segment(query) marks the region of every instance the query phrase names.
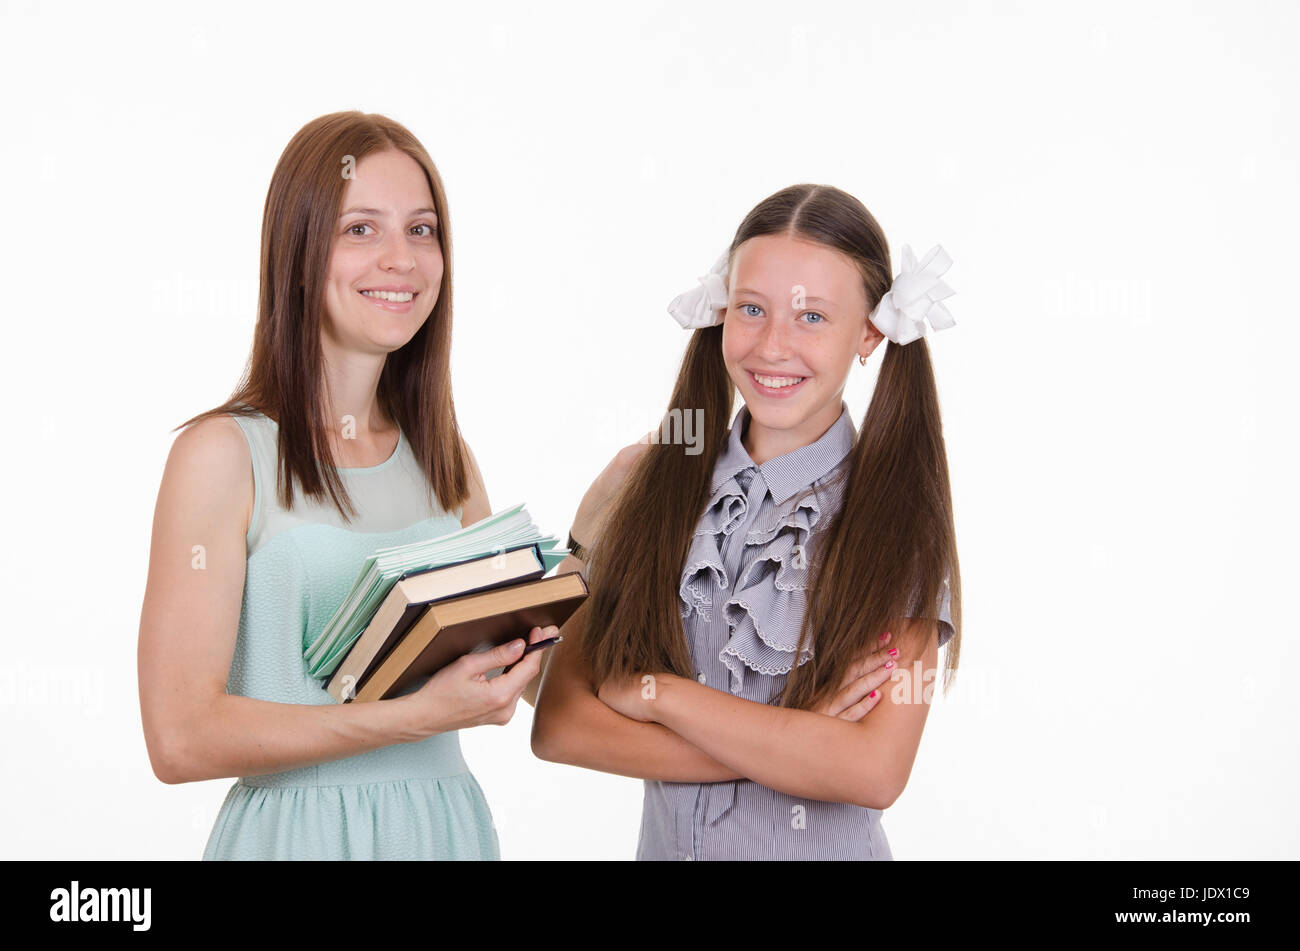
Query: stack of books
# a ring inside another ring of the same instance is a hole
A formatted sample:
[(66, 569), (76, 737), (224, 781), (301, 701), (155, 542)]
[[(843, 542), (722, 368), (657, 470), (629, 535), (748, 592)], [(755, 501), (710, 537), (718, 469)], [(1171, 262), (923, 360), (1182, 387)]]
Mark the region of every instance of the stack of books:
[(419, 679), (428, 676), (465, 654), (526, 637), (533, 626), (562, 625), (587, 596), (586, 583), (579, 572), (543, 577), (569, 554), (550, 536), (541, 536), (521, 503), (450, 534), (422, 542), (378, 550), (366, 559), (348, 596), (304, 654), (311, 676), (323, 678), (327, 692), (338, 702), (381, 700), (397, 695)]

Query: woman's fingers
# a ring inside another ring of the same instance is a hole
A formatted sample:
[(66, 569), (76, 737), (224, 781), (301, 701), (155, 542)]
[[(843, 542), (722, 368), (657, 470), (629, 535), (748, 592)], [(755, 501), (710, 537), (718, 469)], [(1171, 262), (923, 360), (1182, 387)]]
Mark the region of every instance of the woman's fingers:
[[(540, 671), (543, 651), (550, 648), (545, 648), (525, 655), (506, 668), (504, 672), (492, 681), (497, 688), (506, 689), (516, 694), (521, 694), (528, 684)], [(558, 635), (558, 626), (548, 626), (543, 628), (535, 627), (529, 631), (527, 640), (529, 645)]]

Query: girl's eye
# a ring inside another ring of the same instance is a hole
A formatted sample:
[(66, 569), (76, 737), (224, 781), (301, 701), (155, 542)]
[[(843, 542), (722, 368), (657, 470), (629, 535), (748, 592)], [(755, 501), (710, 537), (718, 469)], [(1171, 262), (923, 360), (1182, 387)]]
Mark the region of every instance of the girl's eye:
[(747, 304), (742, 304), (740, 309), (748, 316), (758, 316), (758, 314), (753, 313), (749, 313), (748, 308), (751, 308), (756, 311), (762, 310), (757, 305)]
[[(347, 227), (346, 233), (353, 235), (357, 234), (353, 229), (370, 227), (369, 225), (362, 223), (357, 223)], [(360, 237), (365, 235), (356, 235)]]
[(814, 324), (824, 322), (825, 318), (821, 315), (815, 312), (805, 312), (804, 316), (810, 318), (817, 318), (815, 321), (811, 320), (807, 321)]
[(419, 236), (423, 237), (433, 237), (436, 233), (436, 228), (432, 225), (425, 223), (421, 223), (414, 226), (412, 230), (420, 228), (428, 229), (424, 233)]

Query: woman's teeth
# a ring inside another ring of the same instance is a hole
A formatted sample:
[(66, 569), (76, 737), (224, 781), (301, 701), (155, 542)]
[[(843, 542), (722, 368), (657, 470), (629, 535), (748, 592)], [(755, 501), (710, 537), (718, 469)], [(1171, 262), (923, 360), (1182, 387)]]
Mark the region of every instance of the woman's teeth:
[(368, 290), (360, 292), (366, 296), (386, 300), (392, 302), (408, 302), (412, 300), (414, 295), (410, 292), (401, 292), (373, 291)]
[(806, 378), (800, 377), (771, 377), (754, 374), (754, 378), (763, 385), (770, 388), (781, 388), (799, 384)]

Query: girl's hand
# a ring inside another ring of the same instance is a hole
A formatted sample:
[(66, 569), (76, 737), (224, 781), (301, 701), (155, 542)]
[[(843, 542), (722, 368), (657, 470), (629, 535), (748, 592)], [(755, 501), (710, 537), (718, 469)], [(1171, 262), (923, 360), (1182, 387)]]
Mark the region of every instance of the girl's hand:
[(658, 678), (654, 675), (645, 674), (609, 679), (602, 683), (597, 693), (598, 698), (617, 712), (629, 718), (643, 722), (656, 722), (652, 712)]
[(882, 646), (851, 665), (839, 690), (820, 705), (812, 710), (853, 722), (859, 721), (883, 699), (882, 685), (890, 680), (897, 667), (888, 645), (891, 633), (887, 632), (881, 638)]
[[(503, 725), (511, 720), (519, 699), (531, 680), (538, 674), (544, 649), (522, 656), (526, 640), (520, 638), (487, 651), (465, 654), (435, 674), (419, 689), (395, 700), (407, 705), (418, 738), (484, 724)], [(558, 626), (532, 627), (527, 642), (532, 643), (558, 635)], [(490, 680), (485, 676), (489, 671), (504, 667), (511, 669)]]
[(642, 441), (622, 448), (591, 485), (581, 501), (571, 529), (576, 541), (585, 548), (593, 548), (603, 527), (610, 503), (632, 470), (649, 446), (649, 433)]

